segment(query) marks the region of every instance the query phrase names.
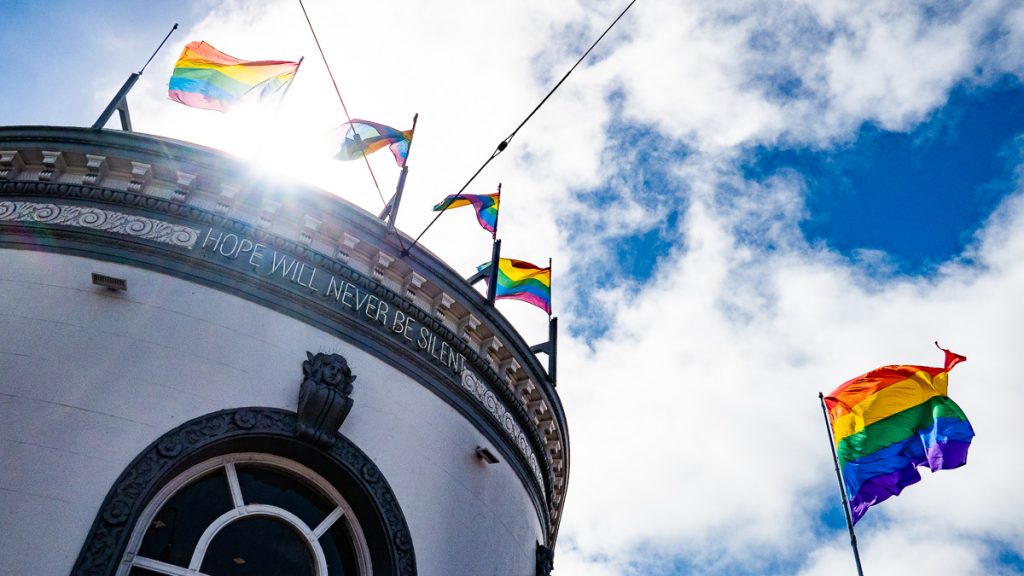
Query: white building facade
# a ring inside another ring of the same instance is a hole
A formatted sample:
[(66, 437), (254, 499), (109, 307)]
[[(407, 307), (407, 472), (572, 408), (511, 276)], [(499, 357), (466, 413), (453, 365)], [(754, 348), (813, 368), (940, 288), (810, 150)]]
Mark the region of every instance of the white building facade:
[(404, 253), (411, 240), (341, 199), (301, 185), (269, 185), (228, 155), (189, 144), (126, 132), (54, 127), (0, 127), (0, 574), (106, 574), (529, 575), (549, 573), (568, 477), (569, 446), (564, 412), (544, 365), (508, 322), (454, 271), (418, 245)]

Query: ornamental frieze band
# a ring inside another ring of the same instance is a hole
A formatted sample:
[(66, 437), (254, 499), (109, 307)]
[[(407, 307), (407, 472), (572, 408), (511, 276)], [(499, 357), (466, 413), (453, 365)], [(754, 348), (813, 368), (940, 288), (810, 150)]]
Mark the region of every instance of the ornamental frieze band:
[(188, 249), (194, 246), (199, 236), (198, 230), (184, 226), (170, 224), (159, 220), (95, 208), (69, 205), (46, 204), (27, 202), (0, 201), (0, 221), (23, 222), (78, 227), (126, 235), (145, 240), (160, 242)]

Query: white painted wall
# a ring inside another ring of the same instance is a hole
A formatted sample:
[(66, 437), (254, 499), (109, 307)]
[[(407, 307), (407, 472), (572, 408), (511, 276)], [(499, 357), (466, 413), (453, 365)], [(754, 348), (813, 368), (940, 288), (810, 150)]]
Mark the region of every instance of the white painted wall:
[[(441, 399), (382, 361), (329, 334), (236, 297), (166, 275), (83, 258), (18, 250), (0, 250), (0, 574), (68, 574), (106, 493), (127, 464), (159, 435), (199, 415), (231, 407), (259, 405), (294, 410), (306, 351), (343, 353), (356, 376), (353, 410), (340, 430), (376, 462), (393, 488), (411, 529), (420, 574), (427, 576), (533, 575), (535, 542), (544, 540), (536, 512), (518, 477), (506, 462), (487, 467), (475, 457), (475, 446), (488, 444), (479, 432)], [(127, 279), (129, 291), (116, 294), (90, 284), (92, 271)]]

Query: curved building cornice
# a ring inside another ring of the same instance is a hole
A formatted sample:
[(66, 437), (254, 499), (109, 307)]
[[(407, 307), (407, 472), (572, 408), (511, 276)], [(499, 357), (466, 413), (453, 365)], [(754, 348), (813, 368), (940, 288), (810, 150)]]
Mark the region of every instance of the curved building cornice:
[(565, 415), (553, 383), (530, 348), (508, 321), (457, 273), (419, 244), (403, 255), (411, 240), (370, 214), (340, 198), (308, 186), (265, 182), (242, 162), (221, 152), (164, 138), (115, 131), (50, 127), (0, 127), (0, 248), (47, 250), (119, 262), (176, 276), (229, 292), (337, 335), (394, 364), (454, 407), (500, 448), (533, 496), (552, 546), (556, 537), (567, 484), (569, 447)]

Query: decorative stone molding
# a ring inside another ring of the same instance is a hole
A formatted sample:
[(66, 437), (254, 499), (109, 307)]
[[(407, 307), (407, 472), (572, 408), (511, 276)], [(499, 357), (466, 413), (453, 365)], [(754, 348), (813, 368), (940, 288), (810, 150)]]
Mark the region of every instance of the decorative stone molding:
[(544, 416), (547, 414), (548, 410), (547, 403), (542, 399), (529, 403), (528, 407), (530, 411), (534, 416), (535, 420), (535, 424), (539, 425), (540, 421), (545, 420)]
[(309, 246), (312, 242), (314, 235), (321, 225), (321, 221), (309, 215), (304, 215), (303, 227), (300, 231), (299, 238), (300, 243)]
[(86, 169), (89, 171), (83, 176), (82, 183), (86, 185), (95, 185), (99, 183), (106, 174), (108, 170), (106, 156), (100, 155), (86, 154)]
[(436, 318), (442, 321), (442, 322), (446, 320), (446, 315), (450, 310), (455, 301), (452, 297), (442, 291), (432, 302), (433, 312)]
[(337, 256), (346, 261), (348, 261), (354, 253), (357, 245), (359, 244), (359, 239), (347, 233), (342, 233), (342, 240), (337, 247)]
[(197, 175), (178, 170), (176, 173), (176, 180), (173, 195), (173, 199), (180, 202), (185, 202), (195, 189)]
[(275, 219), (281, 204), (269, 199), (264, 201), (258, 213), (256, 226), (262, 228), (269, 229), (272, 225)]
[(148, 185), (152, 179), (151, 165), (147, 163), (132, 161), (131, 180), (126, 189), (131, 192), (142, 192)]
[(552, 469), (561, 472), (564, 466), (564, 461), (560, 455), (552, 455)]
[(395, 260), (395, 258), (382, 251), (377, 253), (376, 261), (373, 266), (372, 271), (374, 277), (378, 280), (382, 280), (386, 271)]
[(458, 325), (458, 331), (467, 343), (472, 341), (473, 337), (473, 333), (481, 324), (480, 320), (472, 314), (467, 314)]
[(493, 336), (482, 342), (482, 345), (481, 349), (484, 353), (488, 353), (493, 355), (498, 353), (503, 347), (503, 344), (497, 336)]
[(42, 161), (44, 167), (39, 174), (39, 180), (45, 182), (55, 181), (66, 168), (66, 163), (62, 151), (42, 151), (43, 160)]
[(521, 367), (518, 361), (514, 357), (510, 357), (500, 364), (499, 369), (499, 373), (503, 375), (506, 382), (511, 386), (516, 380), (515, 375)]
[(404, 291), (405, 297), (411, 300), (415, 299), (417, 293), (425, 282), (425, 278), (414, 271), (411, 271), (404, 282)]
[(351, 409), (353, 402), (351, 395), (356, 377), (352, 374), (345, 358), (339, 354), (307, 353), (307, 359), (302, 365), (304, 379), (300, 387), (298, 407), (297, 435), (328, 451), (336, 439), (336, 434)]
[(0, 181), (7, 180), (12, 180), (18, 176), (21, 171), (26, 167), (19, 151), (0, 151)]
[(497, 336), (493, 336), (481, 342), (481, 352), (488, 361), (494, 370), (498, 371), (499, 364), (497, 358), (500, 351), (504, 346), (500, 339)]
[[(122, 473), (109, 492), (99, 511), (72, 570), (75, 575), (110, 575), (116, 572), (133, 529), (148, 501), (182, 469), (217, 454), (251, 450), (273, 453), (272, 447), (285, 447), (285, 457), (301, 459), (301, 445), (291, 449), (297, 424), (296, 414), (281, 409), (254, 407), (226, 410), (198, 417), (163, 435), (147, 447)], [(381, 471), (368, 456), (344, 436), (335, 434), (334, 445), (326, 452), (328, 471), (321, 465), (316, 471), (326, 477), (344, 476), (378, 512), (378, 518), (360, 517), (361, 524), (378, 521), (382, 534), (381, 541), (369, 543), (374, 557), (374, 573), (390, 576), (415, 576), (417, 570), (411, 534), (397, 499)], [(354, 494), (343, 494), (348, 500)]]
[(225, 215), (233, 208), (239, 191), (239, 187), (228, 184), (221, 184), (221, 191), (215, 203), (215, 211), (220, 214)]
[(536, 386), (532, 380), (527, 379), (519, 382), (515, 390), (522, 403), (526, 404), (536, 391)]
[(7, 221), (57, 225), (92, 229), (115, 233), (191, 249), (199, 238), (199, 231), (185, 226), (175, 225), (159, 220), (94, 208), (79, 206), (7, 201), (0, 201), (0, 221)]

